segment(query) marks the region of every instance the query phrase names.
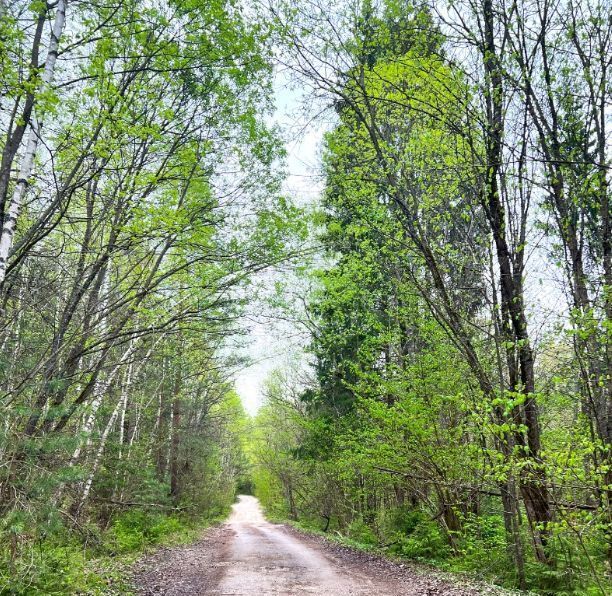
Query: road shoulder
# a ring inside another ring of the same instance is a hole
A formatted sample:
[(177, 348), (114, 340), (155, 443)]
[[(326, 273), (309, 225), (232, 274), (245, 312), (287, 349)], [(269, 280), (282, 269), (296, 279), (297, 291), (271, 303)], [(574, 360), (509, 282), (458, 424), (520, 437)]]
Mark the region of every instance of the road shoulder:
[(396, 588), (406, 594), (461, 596), (485, 595), (494, 596), (506, 596), (519, 593), (489, 584), (475, 581), (458, 574), (445, 573), (433, 567), (401, 560), (392, 559), (386, 556), (342, 544), (319, 533), (311, 532), (285, 524), (278, 524), (286, 532), (299, 539), (310, 547), (320, 551), (337, 566), (354, 575), (389, 584), (395, 584)]
[(215, 588), (223, 574), (223, 560), (233, 538), (232, 530), (225, 524), (218, 524), (204, 530), (200, 538), (191, 544), (161, 548), (139, 560), (133, 567), (131, 581), (134, 588), (134, 593), (140, 596), (176, 596), (189, 594), (196, 595), (206, 594)]

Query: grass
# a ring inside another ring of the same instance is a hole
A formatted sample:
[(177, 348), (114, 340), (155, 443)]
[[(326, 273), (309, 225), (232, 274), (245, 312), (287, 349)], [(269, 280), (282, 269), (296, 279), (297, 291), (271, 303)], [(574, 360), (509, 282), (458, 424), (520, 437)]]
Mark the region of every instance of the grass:
[(133, 588), (130, 584), (130, 567), (145, 554), (162, 546), (173, 546), (194, 542), (204, 529), (221, 520), (222, 516), (211, 518), (191, 518), (140, 511), (131, 511), (118, 516), (107, 530), (100, 532), (94, 527), (88, 529), (86, 540), (78, 539), (66, 530), (51, 536), (28, 537), (19, 543), (19, 555), (15, 556), (14, 542), (3, 540), (0, 549), (0, 594), (16, 596), (80, 594), (92, 596), (120, 594), (126, 596), (133, 593)]

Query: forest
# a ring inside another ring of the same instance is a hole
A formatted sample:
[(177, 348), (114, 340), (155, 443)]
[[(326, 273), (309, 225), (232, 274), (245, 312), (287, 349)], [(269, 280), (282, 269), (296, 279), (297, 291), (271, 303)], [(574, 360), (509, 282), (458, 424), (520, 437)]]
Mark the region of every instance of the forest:
[[(546, 594), (611, 594), (612, 588), (612, 152), (612, 4), (611, 0), (236, 0), (0, 0), (0, 594), (128, 594), (122, 566), (156, 544), (193, 539), (199, 529), (225, 517), (237, 494), (254, 493), (269, 517), (370, 550), (520, 590)], [(251, 364), (242, 347), (249, 341), (248, 322), (254, 311), (303, 337), (291, 363), (281, 362), (266, 380), (260, 410), (248, 415), (235, 388), (236, 375)], [(276, 119), (280, 76), (300, 97), (294, 116), (299, 129), (324, 129), (314, 176), (323, 190), (308, 201), (288, 189), (286, 132)]]

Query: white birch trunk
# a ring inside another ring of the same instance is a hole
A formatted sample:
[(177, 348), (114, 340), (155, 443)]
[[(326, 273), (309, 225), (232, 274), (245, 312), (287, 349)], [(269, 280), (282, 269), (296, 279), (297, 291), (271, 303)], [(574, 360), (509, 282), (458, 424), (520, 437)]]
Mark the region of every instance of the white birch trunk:
[[(133, 445), (138, 436), (140, 422), (142, 410), (142, 406), (139, 404), (136, 414), (133, 427), (130, 435), (127, 447), (125, 458), (126, 461), (129, 461), (131, 454)], [(123, 500), (125, 484), (123, 481), (119, 495), (119, 500)]]
[[(89, 446), (90, 442), (89, 438), (94, 426), (97, 413), (102, 401), (102, 399), (114, 377), (117, 367), (115, 367), (111, 373), (102, 381), (99, 375), (95, 382), (93, 392), (93, 398), (89, 412), (85, 415), (83, 424), (81, 428), (81, 435), (86, 436), (86, 445)], [(105, 314), (108, 298), (108, 266), (103, 275), (101, 286), (102, 296), (101, 307), (102, 317), (100, 323), (100, 327), (101, 337), (106, 334), (108, 327), (108, 321)], [(70, 466), (75, 466), (80, 457), (83, 446), (82, 440), (79, 441), (70, 461)]]
[(118, 459), (122, 460), (125, 429), (125, 420), (128, 402), (128, 399), (132, 376), (133, 369), (133, 365), (129, 364), (125, 383), (122, 389), (121, 404), (121, 410), (119, 434), (119, 446)]
[[(94, 390), (94, 398), (89, 412), (81, 429), (81, 434), (85, 436), (85, 440), (80, 440), (69, 462), (70, 467), (77, 465), (82, 455), (87, 458), (87, 452), (92, 444), (92, 435), (95, 424), (97, 413), (104, 397), (120, 369), (133, 353), (135, 342), (131, 342), (119, 361), (113, 368), (103, 381), (97, 381)], [(118, 415), (123, 397), (118, 402), (111, 416), (111, 420), (104, 430), (94, 459), (93, 466), (86, 480), (79, 484), (81, 495), (78, 501), (72, 505), (72, 513), (77, 516), (88, 495), (103, 452), (107, 437)], [(58, 489), (58, 496), (63, 491), (64, 485)]]
[(85, 444), (81, 441), (75, 450), (71, 459), (70, 466), (75, 465), (80, 457), (83, 447), (89, 447), (91, 444), (91, 436), (95, 422), (97, 413), (102, 401), (119, 370), (125, 363), (132, 354), (134, 350), (134, 343), (133, 341), (124, 353), (119, 361), (102, 381), (97, 380), (94, 389), (94, 396), (89, 413), (86, 418), (81, 430), (81, 434), (85, 436)]
[(122, 404), (124, 400), (124, 395), (118, 402), (100, 438), (100, 441), (89, 473), (83, 487), (76, 510), (77, 517), (89, 496), (95, 475), (97, 472), (105, 447), (109, 435), (111, 430), (114, 425), (119, 413)]
[[(17, 182), (4, 219), (2, 230), (0, 230), (0, 284), (4, 282), (8, 260), (9, 253), (12, 246), (18, 216), (28, 185), (28, 181), (32, 174), (41, 131), (42, 124), (34, 112), (32, 118), (32, 126), (22, 160)], [(52, 81), (58, 53), (59, 42), (64, 29), (65, 23), (67, 0), (58, 0), (54, 22), (49, 42), (48, 50), (41, 80), (41, 88), (45, 89)]]
[(6, 382), (3, 391), (7, 396), (11, 394), (13, 389), (14, 370), (21, 355), (22, 340), (21, 325), (25, 309), (21, 307), (25, 291), (23, 283), (19, 290), (17, 302), (17, 314), (16, 318), (12, 320), (5, 330), (2, 344), (0, 347), (0, 354), (5, 354), (9, 340), (16, 336), (18, 344), (13, 347), (7, 369), (5, 375)]
[[(124, 455), (125, 429), (125, 421), (128, 404), (130, 388), (133, 370), (133, 364), (130, 364), (126, 375), (126, 380), (122, 390), (122, 397), (120, 402), (121, 412), (119, 422), (119, 445), (118, 458), (119, 462), (122, 462)], [(119, 466), (115, 474), (115, 484), (113, 490), (113, 497), (117, 494), (122, 475)]]
[(119, 460), (122, 460), (123, 447), (125, 440), (124, 431), (126, 411), (131, 384), (133, 379), (137, 379), (143, 366), (147, 363), (156, 346), (164, 336), (160, 336), (153, 344), (140, 362), (134, 373), (133, 368), (133, 364), (130, 363), (126, 377), (126, 382), (123, 388), (124, 401), (121, 412), (121, 422), (119, 446)]

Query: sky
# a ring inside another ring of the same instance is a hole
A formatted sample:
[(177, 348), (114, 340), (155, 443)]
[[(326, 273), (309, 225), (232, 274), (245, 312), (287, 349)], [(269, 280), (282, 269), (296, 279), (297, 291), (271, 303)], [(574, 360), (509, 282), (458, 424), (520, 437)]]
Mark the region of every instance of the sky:
[[(274, 86), (276, 110), (271, 119), (271, 124), (277, 124), (281, 129), (287, 154), (286, 161), (287, 176), (283, 186), (283, 192), (298, 204), (302, 205), (315, 202), (319, 199), (322, 189), (320, 174), (320, 153), (324, 127), (308, 120), (303, 115), (303, 96), (300, 89), (292, 87), (286, 75), (281, 71), (276, 71)], [(235, 387), (248, 414), (255, 414), (263, 402), (264, 381), (274, 369), (289, 363), (301, 354), (304, 347), (304, 335), (288, 323), (263, 318), (254, 312), (248, 314), (245, 324), (247, 335), (247, 344), (243, 351), (253, 362), (249, 367), (243, 369), (236, 374)], [(273, 274), (264, 275), (264, 281), (274, 282)]]

